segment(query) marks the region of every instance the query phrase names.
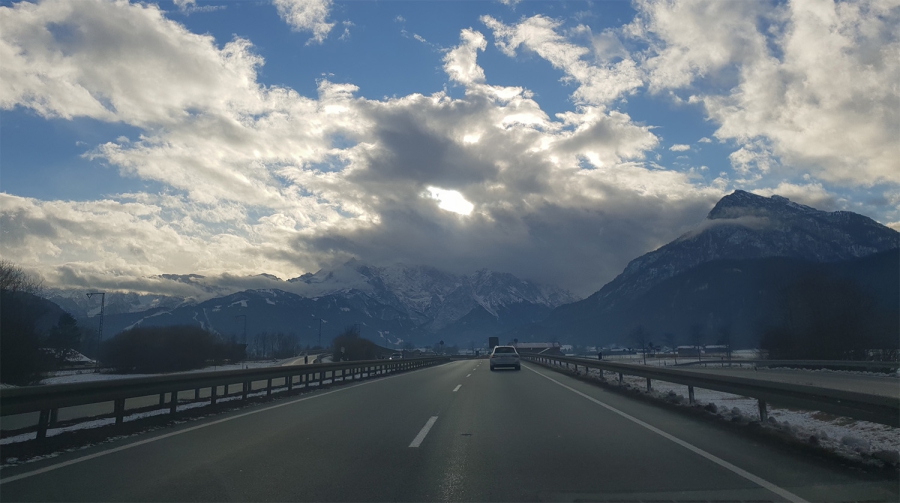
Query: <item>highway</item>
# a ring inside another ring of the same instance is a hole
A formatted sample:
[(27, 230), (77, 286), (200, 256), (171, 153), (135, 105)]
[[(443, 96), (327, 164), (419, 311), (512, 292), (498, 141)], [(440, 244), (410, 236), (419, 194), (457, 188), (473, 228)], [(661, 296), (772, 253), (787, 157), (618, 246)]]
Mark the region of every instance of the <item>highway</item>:
[(733, 430), (599, 388), (527, 362), (520, 371), (489, 372), (486, 360), (464, 360), (416, 371), (298, 395), (27, 464), (3, 469), (0, 473), (0, 501), (561, 501), (718, 500), (791, 501), (900, 500), (900, 481), (894, 476), (868, 474), (790, 447), (737, 434)]

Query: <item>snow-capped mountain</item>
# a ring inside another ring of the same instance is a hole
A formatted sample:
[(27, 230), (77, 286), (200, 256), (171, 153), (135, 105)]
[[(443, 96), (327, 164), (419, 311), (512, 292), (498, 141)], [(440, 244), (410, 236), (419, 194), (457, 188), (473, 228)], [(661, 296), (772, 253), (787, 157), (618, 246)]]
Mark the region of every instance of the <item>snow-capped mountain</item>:
[[(465, 318), (466, 333), (480, 337), (543, 318), (554, 307), (575, 299), (567, 292), (558, 288), (541, 286), (508, 274), (483, 270), (467, 275), (454, 274), (423, 266), (396, 265), (378, 268), (352, 259), (339, 266), (285, 281), (270, 275), (259, 275), (242, 281), (270, 285), (274, 288), (252, 288), (215, 295), (203, 301), (167, 296), (111, 292), (107, 294), (104, 333), (110, 336), (133, 326), (195, 324), (226, 336), (243, 335), (243, 327), (235, 325), (235, 317), (246, 315), (249, 336), (262, 332), (296, 333), (307, 343), (318, 343), (318, 320), (323, 318), (323, 344), (349, 326), (359, 326), (364, 335), (380, 344), (396, 346), (408, 341), (425, 342), (438, 331), (447, 343), (469, 343), (469, 339), (456, 341), (453, 324)], [(99, 311), (99, 299), (88, 299), (82, 291), (52, 291), (52, 299), (90, 325)], [(223, 291), (227, 288), (199, 275), (164, 275), (161, 279), (198, 286), (207, 292)]]
[(504, 337), (541, 341), (548, 333), (583, 343), (629, 342), (627, 332), (639, 324), (660, 336), (667, 331), (683, 339), (689, 326), (699, 325), (711, 330), (727, 325), (747, 344), (758, 343), (760, 330), (775, 313), (772, 309), (782, 291), (804, 274), (828, 275), (855, 283), (885, 305), (890, 305), (891, 283), (897, 293), (896, 256), (900, 243), (900, 233), (861, 215), (845, 211), (827, 212), (794, 203), (781, 196), (764, 197), (737, 190), (720, 200), (700, 226), (658, 249), (632, 260), (620, 275), (586, 299), (558, 307), (542, 321), (510, 330)]
[(196, 325), (227, 338), (243, 339), (246, 323), (246, 337), (251, 343), (258, 334), (265, 333), (295, 334), (303, 344), (318, 345), (321, 318), (321, 343), (328, 344), (338, 333), (351, 326), (357, 326), (365, 336), (385, 345), (398, 345), (407, 340), (416, 326), (401, 313), (358, 291), (312, 298), (303, 297), (293, 293), (275, 289), (264, 290), (249, 290), (207, 300), (197, 304), (183, 305), (171, 310), (153, 309), (137, 313), (119, 313), (106, 316), (104, 332), (110, 336), (124, 330), (138, 326)]
[(900, 247), (900, 233), (880, 224), (865, 216), (846, 211), (826, 212), (792, 202), (788, 199), (777, 195), (768, 198), (739, 190), (719, 200), (700, 226), (669, 243), (630, 262), (621, 274), (591, 297), (597, 300), (624, 296), (635, 297), (664, 280), (705, 263), (717, 260), (754, 259), (770, 257), (786, 257), (818, 262), (834, 262), (862, 257)]
[(384, 304), (394, 307), (431, 331), (438, 330), (461, 318), (476, 308), (482, 308), (496, 317), (498, 310), (510, 305), (525, 303), (553, 308), (559, 305), (576, 300), (571, 294), (558, 288), (541, 286), (506, 273), (499, 273), (483, 270), (467, 275), (457, 275), (425, 266), (406, 266), (401, 264), (385, 267), (376, 267), (352, 260), (337, 268), (291, 279), (290, 283), (303, 283), (307, 288), (303, 293), (309, 296), (354, 291), (364, 292)]
[[(167, 309), (173, 309), (191, 301), (183, 298), (170, 296), (110, 291), (106, 293), (104, 311), (106, 315), (125, 313), (133, 313), (162, 308)], [(100, 313), (101, 305), (101, 300), (99, 296), (88, 298), (86, 294), (95, 290), (69, 289), (55, 289), (51, 288), (44, 291), (43, 296), (52, 301), (74, 316), (79, 317), (95, 316)]]

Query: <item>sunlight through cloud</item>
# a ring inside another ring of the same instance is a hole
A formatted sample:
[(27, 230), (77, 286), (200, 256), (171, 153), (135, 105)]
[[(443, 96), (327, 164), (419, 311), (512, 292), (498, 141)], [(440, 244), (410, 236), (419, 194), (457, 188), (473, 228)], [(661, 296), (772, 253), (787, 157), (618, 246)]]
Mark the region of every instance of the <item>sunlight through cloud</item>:
[(470, 215), (474, 208), (474, 205), (465, 199), (460, 192), (453, 190), (449, 190), (428, 186), (426, 196), (437, 201), (439, 208), (463, 215)]

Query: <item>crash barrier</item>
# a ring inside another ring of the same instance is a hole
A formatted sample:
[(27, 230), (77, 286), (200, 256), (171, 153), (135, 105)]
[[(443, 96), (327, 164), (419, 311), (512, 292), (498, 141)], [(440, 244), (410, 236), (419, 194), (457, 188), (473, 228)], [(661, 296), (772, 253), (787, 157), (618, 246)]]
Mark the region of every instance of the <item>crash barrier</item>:
[[(254, 382), (264, 381), (266, 395), (272, 395), (273, 380), (283, 379), (283, 386), (290, 391), (296, 386), (322, 385), (325, 380), (357, 380), (392, 373), (411, 370), (449, 361), (448, 357), (434, 357), (400, 360), (377, 360), (331, 363), (194, 373), (171, 374), (158, 376), (78, 383), (0, 389), (0, 416), (39, 412), (37, 428), (37, 439), (45, 439), (48, 427), (54, 424), (60, 408), (109, 402), (113, 402), (116, 425), (124, 423), (125, 399), (159, 395), (159, 407), (168, 406), (173, 415), (177, 410), (179, 392), (194, 391), (194, 401), (199, 399), (201, 390), (209, 389), (209, 400), (212, 406), (220, 399), (237, 396), (247, 400)], [(230, 385), (241, 385), (238, 393), (228, 393)], [(165, 399), (167, 393), (172, 394), (167, 405)]]
[(625, 374), (646, 378), (647, 391), (651, 389), (653, 379), (688, 386), (689, 403), (694, 403), (694, 387), (714, 390), (757, 399), (760, 421), (767, 421), (767, 403), (789, 407), (820, 411), (831, 414), (869, 421), (896, 427), (900, 426), (900, 397), (894, 397), (811, 386), (741, 377), (727, 376), (687, 370), (607, 362), (560, 356), (530, 355), (523, 353), (521, 358), (551, 366), (560, 366), (577, 372), (579, 368), (591, 368), (617, 373), (620, 384)]
[(900, 362), (860, 361), (818, 360), (743, 360), (739, 359), (727, 360), (723, 360), (709, 359), (682, 363), (674, 365), (680, 367), (685, 366), (708, 365), (727, 365), (750, 364), (760, 368), (792, 367), (801, 368), (827, 368), (854, 369), (888, 371), (900, 368)]

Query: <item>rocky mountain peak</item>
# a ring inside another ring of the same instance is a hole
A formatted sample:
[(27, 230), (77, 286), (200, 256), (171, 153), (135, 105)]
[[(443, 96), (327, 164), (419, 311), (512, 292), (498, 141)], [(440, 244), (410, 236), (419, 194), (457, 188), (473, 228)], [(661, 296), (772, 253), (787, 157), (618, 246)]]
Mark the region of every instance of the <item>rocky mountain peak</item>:
[(777, 195), (766, 197), (739, 190), (722, 198), (707, 215), (707, 220), (730, 219), (752, 216), (757, 217), (767, 217), (775, 215), (791, 214), (795, 215), (815, 213), (825, 213), (810, 207), (795, 203), (784, 197)]
[(900, 247), (900, 233), (862, 215), (846, 211), (828, 212), (795, 203), (781, 196), (764, 197), (739, 190), (722, 198), (709, 213), (707, 219), (696, 228), (673, 241), (630, 262), (620, 275), (594, 295), (600, 298), (639, 295), (660, 282), (702, 264), (716, 260), (733, 259), (752, 259), (772, 257), (788, 257), (823, 263), (859, 258)]

